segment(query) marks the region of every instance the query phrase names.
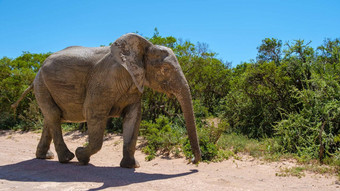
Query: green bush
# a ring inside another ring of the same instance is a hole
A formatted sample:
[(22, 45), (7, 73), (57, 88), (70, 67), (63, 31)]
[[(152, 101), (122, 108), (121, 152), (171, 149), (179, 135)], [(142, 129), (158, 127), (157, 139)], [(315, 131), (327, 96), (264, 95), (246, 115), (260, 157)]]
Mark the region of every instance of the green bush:
[(15, 59), (11, 59), (6, 57), (0, 58), (0, 93), (0, 129), (18, 129), (27, 130), (39, 128), (41, 127), (41, 121), (42, 117), (34, 97), (33, 93), (27, 94), (25, 98), (21, 102), (17, 108), (15, 114), (11, 106), (21, 95), (28, 86), (32, 83), (35, 76), (40, 67), (44, 61), (51, 53), (43, 54), (34, 54), (27, 52), (23, 52), (23, 54)]
[(209, 117), (209, 113), (208, 108), (203, 105), (200, 100), (193, 100), (193, 102), (194, 114), (197, 120), (201, 121), (201, 120), (206, 118)]
[(117, 117), (119, 118), (112, 118), (108, 119), (106, 130), (109, 132), (111, 132), (122, 133), (123, 131), (123, 121), (122, 117)]
[[(140, 134), (142, 136), (145, 138), (146, 142), (143, 146), (142, 151), (147, 154), (146, 160), (152, 160), (157, 154), (170, 155), (168, 154), (180, 155), (180, 151), (182, 150), (184, 154), (188, 159), (193, 157), (189, 140), (185, 132), (185, 127), (176, 125), (169, 121), (169, 117), (161, 116), (155, 120), (157, 122), (147, 121), (142, 121), (141, 125)], [(202, 153), (202, 161), (211, 161), (219, 157), (223, 157), (227, 158), (231, 155), (227, 152), (221, 152), (217, 143), (224, 131), (228, 128), (228, 124), (225, 122), (221, 122), (217, 126), (205, 124), (202, 128), (197, 128), (200, 148)]]
[[(215, 159), (219, 155), (229, 157), (229, 155), (221, 155), (220, 149), (217, 144), (217, 143), (220, 138), (222, 134), (229, 126), (225, 121), (220, 122), (217, 127), (213, 124), (212, 125), (208, 125), (208, 124), (202, 127), (197, 129), (198, 132), (199, 144), (202, 156), (202, 160), (205, 161), (211, 161)], [(183, 144), (183, 149), (184, 155), (188, 158), (192, 158), (193, 156), (191, 149), (190, 143), (188, 138), (186, 138)]]
[[(202, 159), (204, 161), (210, 161), (216, 157), (218, 153), (218, 148), (209, 138), (209, 133), (207, 129), (203, 128), (201, 128), (201, 129), (198, 134), (199, 134), (199, 143), (201, 151)], [(183, 149), (184, 153), (187, 158), (192, 158), (193, 156), (189, 140), (187, 138), (183, 145)]]
[(302, 106), (303, 109), (298, 113), (289, 113), (286, 118), (278, 123), (275, 127), (280, 142), (285, 152), (291, 152), (296, 153), (300, 156), (307, 156), (313, 158), (318, 158), (321, 160), (326, 156), (331, 156), (335, 154), (340, 146), (338, 139), (340, 132), (340, 85), (329, 79), (326, 81), (320, 78), (316, 77), (312, 81), (311, 79), (310, 84), (313, 88), (300, 90), (296, 89), (294, 91), (297, 99)]
[(311, 43), (300, 40), (286, 43), (282, 52), (282, 42), (275, 39), (265, 39), (259, 49), (258, 61), (239, 65), (232, 69), (230, 80), (231, 89), (221, 103), (220, 110), (231, 127), (227, 132), (241, 134), (247, 137), (262, 140), (270, 138), (276, 142), (271, 145), (275, 147), (275, 152), (280, 152), (297, 154), (302, 160), (319, 159), (336, 158), (340, 144), (337, 138), (340, 132), (340, 65), (340, 43), (339, 39), (332, 40), (328, 39), (316, 51), (308, 45)]
[(176, 152), (176, 147), (178, 148), (184, 133), (184, 131), (181, 131), (180, 128), (176, 127), (171, 123), (167, 117), (161, 115), (157, 118), (155, 123), (148, 121), (142, 121), (140, 129), (140, 135), (144, 137), (146, 141), (145, 145), (142, 151), (147, 154), (146, 160), (152, 160), (156, 156), (158, 151), (161, 154), (169, 155), (172, 151)]
[(283, 109), (290, 110), (289, 106), (291, 106), (293, 101), (290, 100), (290, 88), (289, 84), (290, 78), (286, 77), (279, 67), (276, 66), (274, 62), (265, 62), (259, 65), (253, 64), (244, 64), (243, 67), (235, 68), (234, 71), (235, 75), (232, 80), (231, 83), (232, 88), (228, 95), (222, 103), (222, 116), (227, 120), (231, 127), (231, 130), (235, 132), (244, 134), (252, 138), (272, 137), (274, 134), (273, 124), (281, 119), (280, 111)]

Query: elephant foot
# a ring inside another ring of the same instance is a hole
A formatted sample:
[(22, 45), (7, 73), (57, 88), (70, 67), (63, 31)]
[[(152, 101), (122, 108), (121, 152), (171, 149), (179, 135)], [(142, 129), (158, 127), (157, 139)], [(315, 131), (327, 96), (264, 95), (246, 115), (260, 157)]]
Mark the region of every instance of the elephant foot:
[(130, 158), (123, 158), (120, 163), (120, 167), (125, 168), (139, 168), (140, 166), (139, 162), (133, 158), (132, 159)]
[(193, 157), (191, 160), (192, 163), (195, 164), (199, 164), (200, 160), (201, 160), (200, 157)]
[(75, 155), (71, 152), (67, 150), (67, 151), (60, 155), (58, 153), (58, 159), (60, 163), (66, 163), (73, 159)]
[(78, 160), (81, 165), (87, 165), (89, 163), (90, 159), (89, 155), (87, 153), (86, 155), (85, 148), (83, 147), (78, 147), (76, 150), (76, 156)]
[(53, 159), (54, 157), (54, 155), (52, 151), (48, 150), (48, 151), (44, 153), (45, 152), (40, 152), (38, 149), (36, 153), (36, 158), (39, 159)]

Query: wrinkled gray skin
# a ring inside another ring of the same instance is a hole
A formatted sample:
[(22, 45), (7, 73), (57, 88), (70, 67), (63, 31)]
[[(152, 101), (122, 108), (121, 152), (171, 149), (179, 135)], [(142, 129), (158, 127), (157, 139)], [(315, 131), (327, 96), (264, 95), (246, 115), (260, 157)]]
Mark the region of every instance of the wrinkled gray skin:
[(36, 157), (42, 159), (53, 158), (53, 153), (48, 149), (53, 138), (59, 162), (64, 163), (69, 161), (75, 156), (69, 150), (63, 140), (61, 128), (61, 122), (88, 122), (88, 128), (89, 144), (85, 147), (78, 147), (75, 152), (78, 160), (81, 164), (88, 164), (90, 157), (102, 148), (104, 131), (108, 117), (123, 117), (123, 137), (124, 141), (123, 156), (120, 166), (127, 168), (135, 168), (140, 167), (134, 156), (137, 138), (141, 119), (141, 99), (144, 85), (160, 92), (175, 96), (179, 102), (183, 111), (189, 138), (194, 156), (193, 162), (198, 163), (201, 158), (195, 124), (190, 90), (176, 57), (170, 48), (154, 45), (139, 35), (133, 34), (126, 34), (119, 38), (109, 47), (88, 48), (76, 46), (67, 48), (53, 54), (47, 58), (38, 73), (33, 83), (35, 95), (40, 108), (44, 116), (44, 126), (41, 138), (36, 151)]

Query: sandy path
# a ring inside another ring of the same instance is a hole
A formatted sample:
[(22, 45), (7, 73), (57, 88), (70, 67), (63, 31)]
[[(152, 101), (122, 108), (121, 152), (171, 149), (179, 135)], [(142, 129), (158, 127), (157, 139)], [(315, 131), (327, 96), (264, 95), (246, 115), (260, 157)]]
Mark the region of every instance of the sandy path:
[[(274, 174), (279, 171), (280, 166), (293, 165), (287, 162), (282, 163), (266, 163), (248, 158), (249, 159), (235, 160), (231, 159), (220, 163), (202, 163), (197, 166), (188, 163), (183, 159), (167, 159), (157, 158), (149, 162), (144, 161), (145, 155), (137, 150), (136, 157), (142, 166), (137, 169), (125, 169), (118, 167), (122, 156), (122, 140), (120, 136), (112, 135), (108, 135), (101, 151), (91, 157), (90, 165), (84, 166), (78, 165), (77, 160), (73, 159), (69, 164), (61, 164), (55, 160), (42, 160), (34, 159), (34, 155), (40, 134), (34, 133), (15, 133), (8, 131), (0, 131), (0, 190), (109, 190), (188, 190), (290, 190), (302, 191), (303, 190), (329, 190), (331, 191), (340, 190), (340, 185), (336, 184), (336, 177), (329, 177), (312, 174), (307, 173), (305, 177), (300, 178), (294, 177), (279, 177)], [(84, 143), (87, 138), (77, 133), (72, 133), (65, 136), (65, 141), (72, 152)]]

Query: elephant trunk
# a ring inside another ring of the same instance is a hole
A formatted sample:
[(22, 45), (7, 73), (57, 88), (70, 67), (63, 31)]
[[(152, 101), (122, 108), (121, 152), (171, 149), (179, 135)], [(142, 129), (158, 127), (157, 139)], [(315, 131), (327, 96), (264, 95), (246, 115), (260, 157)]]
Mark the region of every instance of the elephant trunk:
[(189, 87), (187, 83), (185, 83), (185, 87), (181, 88), (181, 91), (175, 94), (175, 96), (179, 102), (181, 106), (186, 124), (186, 127), (192, 151), (194, 155), (194, 158), (192, 162), (196, 164), (197, 163), (201, 160), (201, 154), (198, 139), (195, 122), (195, 118), (194, 116), (192, 100), (190, 91)]

